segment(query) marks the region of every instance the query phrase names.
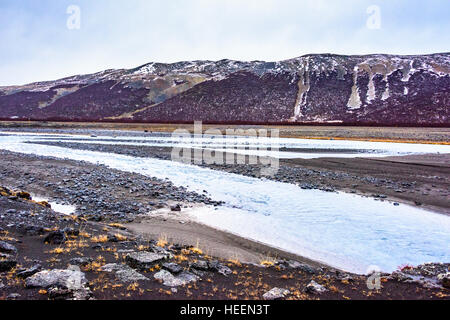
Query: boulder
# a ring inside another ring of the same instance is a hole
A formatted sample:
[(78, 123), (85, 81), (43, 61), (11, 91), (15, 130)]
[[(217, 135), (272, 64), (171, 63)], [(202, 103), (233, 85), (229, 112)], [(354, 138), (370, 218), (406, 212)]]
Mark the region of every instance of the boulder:
[(154, 278), (158, 280), (163, 282), (163, 285), (167, 286), (172, 287), (182, 286), (192, 282), (196, 282), (200, 278), (193, 274), (186, 271), (185, 271), (175, 277), (173, 274), (166, 270), (162, 270), (160, 271), (154, 275)]
[(169, 271), (174, 274), (177, 274), (183, 271), (183, 267), (175, 263), (163, 263), (161, 267)]
[(67, 269), (66, 270), (59, 269), (47, 270), (41, 271), (26, 279), (26, 288), (44, 288), (56, 287), (73, 290), (73, 291), (82, 289), (87, 283), (87, 281), (84, 273), (79, 271)]
[(227, 276), (231, 274), (232, 272), (232, 270), (228, 267), (220, 263), (216, 260), (208, 262), (208, 263), (210, 270), (217, 272), (222, 275)]
[(45, 232), (44, 228), (42, 226), (28, 225), (23, 228), (23, 232), (27, 235), (29, 235), (31, 236), (44, 234)]
[(162, 262), (168, 258), (168, 256), (164, 254), (148, 252), (143, 251), (141, 252), (135, 252), (131, 253), (126, 256), (126, 263), (132, 268), (144, 270), (149, 269), (161, 262)]
[(50, 233), (45, 237), (44, 242), (50, 244), (61, 244), (65, 242), (67, 240), (66, 237), (65, 233), (61, 231), (54, 231)]
[(119, 281), (127, 283), (132, 282), (147, 280), (149, 280), (148, 278), (141, 274), (136, 271), (127, 265), (123, 264), (111, 263), (100, 268), (102, 271), (114, 273), (115, 275), (119, 280)]
[(207, 261), (202, 260), (198, 260), (198, 261), (191, 263), (190, 264), (190, 268), (192, 268), (198, 270), (205, 271), (209, 271), (210, 269), (210, 267)]
[(170, 210), (174, 212), (180, 212), (181, 210), (181, 206), (178, 204), (170, 206)]
[(439, 274), (437, 277), (438, 280), (440, 284), (442, 284), (443, 287), (448, 288), (450, 289), (450, 272), (446, 272), (448, 273)]
[(28, 269), (21, 271), (16, 274), (17, 277), (22, 278), (24, 279), (29, 277), (35, 274), (41, 270), (41, 265), (37, 264)]
[(16, 254), (17, 252), (17, 248), (14, 246), (4, 241), (0, 241), (0, 252), (10, 254)]
[(9, 300), (16, 300), (20, 298), (21, 296), (20, 294), (16, 293), (12, 293), (8, 295), (6, 299)]
[(290, 294), (290, 292), (289, 290), (275, 287), (276, 288), (274, 288), (267, 292), (263, 295), (263, 299), (268, 300), (276, 300), (284, 298), (288, 295)]
[(67, 227), (63, 229), (62, 232), (68, 236), (79, 236), (79, 230), (73, 228)]
[(0, 260), (0, 272), (5, 272), (9, 271), (14, 268), (17, 264), (17, 261), (10, 259), (6, 259), (8, 260)]
[(413, 280), (413, 278), (407, 274), (403, 272), (399, 271), (394, 271), (389, 277), (390, 279), (395, 280), (399, 282), (405, 282)]
[(305, 292), (313, 294), (321, 294), (327, 291), (328, 291), (325, 287), (312, 280), (306, 287)]
[(301, 263), (297, 265), (296, 266), (295, 268), (300, 270), (306, 273), (310, 274), (314, 274), (318, 273), (317, 269), (316, 269), (311, 266), (307, 264), (303, 264)]
[(77, 257), (70, 260), (70, 262), (71, 265), (80, 266), (84, 266), (82, 267), (89, 265), (93, 260), (92, 258), (84, 257)]

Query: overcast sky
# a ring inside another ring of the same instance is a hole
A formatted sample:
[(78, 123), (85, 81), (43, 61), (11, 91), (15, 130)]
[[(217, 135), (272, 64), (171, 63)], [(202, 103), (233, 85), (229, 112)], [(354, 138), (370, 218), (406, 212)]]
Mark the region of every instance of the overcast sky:
[(364, 54), (375, 53), (418, 54), (450, 51), (450, 0), (310, 0), (120, 0), (0, 0), (0, 85), (25, 84), (33, 81), (48, 80), (76, 74), (90, 73), (110, 68), (131, 68), (151, 61), (166, 62), (201, 59), (218, 60), (224, 58), (244, 60), (282, 60), (310, 53)]

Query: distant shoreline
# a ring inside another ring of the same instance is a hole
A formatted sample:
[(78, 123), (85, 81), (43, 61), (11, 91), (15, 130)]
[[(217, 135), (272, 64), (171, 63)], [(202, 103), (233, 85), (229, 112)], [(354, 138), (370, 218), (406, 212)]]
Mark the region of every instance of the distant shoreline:
[[(280, 138), (324, 139), (373, 141), (411, 143), (426, 143), (449, 144), (450, 138), (450, 126), (429, 127), (383, 126), (350, 126), (334, 124), (318, 124), (310, 125), (288, 124), (284, 125), (280, 124), (273, 125), (267, 124), (213, 124), (205, 122), (203, 125), (203, 131), (213, 128), (223, 129), (244, 129), (255, 128), (278, 129)], [(158, 132), (172, 132), (176, 129), (181, 128), (193, 132), (193, 123), (173, 123), (169, 124), (161, 123), (115, 122), (92, 122), (38, 121), (0, 121), (0, 128), (11, 129), (63, 129), (90, 129)]]

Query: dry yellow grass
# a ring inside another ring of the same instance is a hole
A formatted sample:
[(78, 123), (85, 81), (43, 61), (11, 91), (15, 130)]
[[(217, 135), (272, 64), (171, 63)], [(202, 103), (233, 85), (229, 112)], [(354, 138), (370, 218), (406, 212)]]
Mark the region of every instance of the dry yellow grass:
[(115, 237), (116, 237), (118, 241), (126, 241), (128, 238), (125, 236), (121, 234), (117, 233), (116, 232)]
[(265, 255), (267, 256), (261, 256), (260, 259), (260, 265), (268, 267), (269, 266), (273, 266), (275, 265), (277, 261), (276, 257), (273, 257), (269, 255)]
[(109, 224), (108, 225), (108, 226), (119, 229), (123, 229), (123, 230), (127, 228), (121, 224), (117, 223), (111, 223)]
[(91, 238), (91, 241), (95, 243), (104, 243), (108, 241), (108, 239), (107, 235), (101, 235), (99, 236), (95, 236)]
[(160, 247), (164, 247), (168, 244), (167, 235), (165, 234), (161, 234), (158, 239), (158, 241), (156, 245)]

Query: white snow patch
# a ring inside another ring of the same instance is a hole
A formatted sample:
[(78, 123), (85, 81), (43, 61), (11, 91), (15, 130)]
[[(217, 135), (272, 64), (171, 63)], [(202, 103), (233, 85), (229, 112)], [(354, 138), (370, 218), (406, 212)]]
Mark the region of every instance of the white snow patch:
[(31, 195), (33, 200), (37, 202), (45, 201), (46, 202), (50, 204), (52, 210), (59, 213), (66, 215), (71, 215), (75, 213), (76, 207), (72, 205), (62, 204), (58, 202), (52, 201), (44, 197), (37, 196), (35, 195)]
[(383, 101), (387, 100), (390, 96), (389, 84), (387, 83), (386, 82), (386, 87), (381, 98)]

